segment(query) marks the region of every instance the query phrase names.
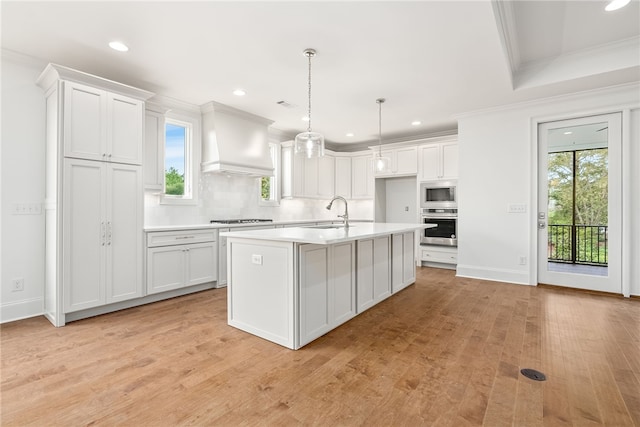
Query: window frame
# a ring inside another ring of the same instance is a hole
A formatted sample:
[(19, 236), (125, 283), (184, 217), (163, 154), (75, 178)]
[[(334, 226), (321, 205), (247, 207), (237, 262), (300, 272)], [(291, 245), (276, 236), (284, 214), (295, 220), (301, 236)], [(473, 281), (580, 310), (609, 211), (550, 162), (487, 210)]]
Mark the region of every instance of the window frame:
[[(197, 155), (196, 151), (199, 144), (197, 138), (199, 129), (197, 119), (185, 115), (175, 114), (166, 114), (163, 123), (164, 135), (164, 140), (162, 168), (163, 172), (162, 191), (160, 204), (169, 205), (197, 205), (198, 201), (197, 193), (198, 183)], [(166, 189), (166, 127), (167, 123), (185, 128), (185, 160), (184, 183), (184, 195), (170, 195), (165, 193)]]
[(281, 159), (280, 161), (281, 149), (280, 144), (275, 142), (269, 142), (269, 149), (273, 164), (274, 170), (273, 176), (268, 177), (270, 180), (270, 199), (266, 200), (262, 198), (262, 177), (257, 179), (258, 193), (258, 206), (276, 207), (280, 206), (281, 194), (280, 184), (281, 172)]

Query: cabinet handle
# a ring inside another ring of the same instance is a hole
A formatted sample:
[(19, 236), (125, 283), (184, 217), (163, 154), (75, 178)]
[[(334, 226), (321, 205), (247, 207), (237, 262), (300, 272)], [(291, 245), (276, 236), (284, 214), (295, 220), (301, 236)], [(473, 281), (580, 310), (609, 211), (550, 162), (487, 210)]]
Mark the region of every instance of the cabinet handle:
[(111, 246), (112, 234), (112, 227), (110, 222), (107, 222), (108, 236), (107, 245)]
[(110, 158), (111, 160), (112, 155), (110, 152), (108, 155), (109, 160)]
[(105, 223), (103, 222), (101, 222), (101, 242), (102, 246), (105, 246), (106, 236), (106, 232)]
[(194, 236), (178, 236), (177, 235), (176, 240), (179, 239), (192, 239), (196, 237)]

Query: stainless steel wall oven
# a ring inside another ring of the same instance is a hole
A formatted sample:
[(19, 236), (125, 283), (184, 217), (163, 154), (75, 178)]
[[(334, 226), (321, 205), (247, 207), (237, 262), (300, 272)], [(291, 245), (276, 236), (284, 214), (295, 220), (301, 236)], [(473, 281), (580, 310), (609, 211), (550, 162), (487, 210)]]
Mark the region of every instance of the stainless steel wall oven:
[(438, 227), (432, 228), (424, 229), (421, 238), (421, 244), (448, 246), (457, 247), (457, 225), (458, 215), (457, 208), (422, 208), (422, 222), (426, 224), (434, 224)]

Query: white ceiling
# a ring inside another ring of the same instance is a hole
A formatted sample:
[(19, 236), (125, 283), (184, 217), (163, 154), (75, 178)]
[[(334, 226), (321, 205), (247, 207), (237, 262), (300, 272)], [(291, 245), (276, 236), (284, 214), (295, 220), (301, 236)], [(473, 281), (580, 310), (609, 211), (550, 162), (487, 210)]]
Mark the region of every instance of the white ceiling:
[[(312, 129), (324, 134), (331, 144), (376, 142), (378, 127), (377, 97), (387, 98), (382, 114), (383, 140), (455, 130), (457, 114), (513, 103), (640, 80), (640, 0), (634, 0), (624, 9), (610, 13), (604, 12), (605, 1), (474, 1), (274, 2), (270, 1), (122, 2), (31, 2), (2, 0), (2, 49), (92, 73), (199, 106), (212, 100), (273, 120), (274, 127), (293, 134), (306, 129), (307, 79), (307, 59), (303, 55), (304, 48), (315, 48), (319, 54), (313, 59)], [(106, 43), (117, 38), (131, 47), (127, 54), (111, 50)], [(238, 98), (231, 92), (241, 86), (248, 94)], [(286, 109), (276, 103), (283, 100), (297, 106)], [(412, 120), (422, 120), (421, 126), (410, 126)]]

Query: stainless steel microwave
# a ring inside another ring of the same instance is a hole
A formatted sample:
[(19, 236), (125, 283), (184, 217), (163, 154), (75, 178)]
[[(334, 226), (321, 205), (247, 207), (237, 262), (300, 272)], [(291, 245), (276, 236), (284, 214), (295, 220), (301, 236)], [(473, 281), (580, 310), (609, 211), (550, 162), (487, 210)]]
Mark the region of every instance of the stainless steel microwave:
[(457, 181), (432, 181), (430, 182), (422, 182), (420, 186), (420, 202), (422, 208), (457, 208)]

